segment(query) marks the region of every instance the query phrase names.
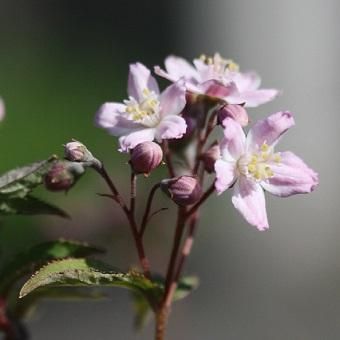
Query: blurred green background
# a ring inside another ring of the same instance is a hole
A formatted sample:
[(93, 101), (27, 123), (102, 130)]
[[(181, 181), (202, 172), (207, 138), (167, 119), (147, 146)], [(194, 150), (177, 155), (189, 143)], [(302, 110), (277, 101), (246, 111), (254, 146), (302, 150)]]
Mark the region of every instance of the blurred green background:
[[(83, 141), (99, 157), (105, 160), (109, 167), (115, 166), (114, 172), (117, 176), (125, 170), (126, 157), (118, 157), (116, 140), (94, 126), (94, 114), (100, 105), (106, 101), (119, 101), (126, 98), (126, 83), (129, 62), (141, 61), (150, 67), (158, 62), (173, 49), (170, 42), (174, 41), (170, 17), (163, 17), (158, 13), (165, 13), (164, 3), (155, 1), (130, 3), (122, 1), (100, 1), (96, 3), (79, 1), (1, 1), (0, 28), (1, 53), (0, 58), (0, 92), (6, 103), (7, 116), (0, 128), (0, 152), (1, 156), (0, 171), (3, 172), (14, 167), (45, 158), (54, 153), (62, 155), (62, 144), (73, 138)], [(39, 231), (35, 226), (41, 222), (37, 218), (8, 218), (1, 230), (1, 239), (4, 246), (13, 249), (12, 242), (18, 248), (38, 238)], [(71, 193), (72, 199), (68, 203), (75, 201), (84, 195), (94, 196), (95, 185), (93, 178), (85, 178), (80, 188)], [(56, 195), (58, 201), (65, 202), (64, 197)]]

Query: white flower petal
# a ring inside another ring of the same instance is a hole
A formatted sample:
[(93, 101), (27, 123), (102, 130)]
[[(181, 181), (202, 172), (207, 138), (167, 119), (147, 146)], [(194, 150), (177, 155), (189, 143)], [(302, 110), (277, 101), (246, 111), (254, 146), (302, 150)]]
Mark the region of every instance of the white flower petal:
[(249, 180), (244, 176), (240, 176), (234, 187), (234, 193), (232, 199), (233, 204), (237, 210), (241, 213), (248, 223), (255, 226), (261, 231), (265, 230), (269, 228), (266, 209), (265, 198), (263, 190), (261, 186), (257, 183), (251, 180)]
[(128, 95), (134, 98), (140, 103), (143, 99), (143, 90), (148, 89), (159, 95), (159, 88), (157, 83), (155, 79), (151, 74), (150, 70), (140, 63), (130, 64), (130, 68), (128, 80)]

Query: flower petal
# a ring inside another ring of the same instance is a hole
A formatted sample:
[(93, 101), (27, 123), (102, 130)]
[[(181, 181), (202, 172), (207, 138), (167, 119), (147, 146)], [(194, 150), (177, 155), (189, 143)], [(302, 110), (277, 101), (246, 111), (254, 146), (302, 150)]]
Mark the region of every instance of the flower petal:
[(247, 141), (248, 151), (257, 150), (265, 142), (270, 146), (275, 146), (282, 134), (295, 124), (294, 119), (291, 112), (286, 111), (278, 112), (271, 115), (265, 119), (258, 121), (250, 130), (247, 137)]
[(218, 112), (218, 116), (219, 122), (223, 122), (225, 118), (229, 117), (233, 119), (237, 122), (243, 127), (247, 125), (249, 121), (249, 118), (247, 112), (243, 106), (241, 105), (235, 105), (229, 104), (231, 105), (226, 105), (221, 108)]
[(134, 64), (130, 64), (130, 68), (128, 80), (128, 95), (134, 98), (140, 102), (143, 98), (143, 90), (148, 89), (159, 95), (159, 88), (157, 83), (155, 79), (151, 74), (150, 70), (140, 63), (136, 63)]
[(185, 80), (194, 81), (198, 82), (199, 78), (199, 75), (197, 71), (188, 61), (183, 58), (182, 58), (175, 56), (170, 56), (165, 59), (165, 65), (166, 71), (170, 74), (172, 78), (178, 80), (183, 77), (184, 77)]
[(125, 111), (125, 105), (120, 103), (105, 103), (100, 107), (95, 116), (95, 122), (97, 126), (107, 129), (109, 133), (115, 136), (121, 136), (139, 129), (143, 128), (143, 125), (139, 124), (127, 119), (122, 115)]
[(3, 101), (1, 97), (0, 99), (0, 121), (3, 120), (3, 119), (5, 115), (5, 106)]
[(220, 143), (220, 147), (223, 160), (229, 161), (236, 160), (244, 153), (245, 149), (245, 140), (246, 140), (244, 132), (240, 124), (233, 119), (229, 117), (225, 118), (222, 123), (224, 127), (224, 137)]
[(120, 147), (120, 151), (126, 152), (130, 149), (132, 149), (139, 144), (145, 142), (149, 141), (153, 141), (155, 137), (155, 129), (153, 128), (144, 128), (137, 131), (132, 132), (119, 138)]
[(225, 99), (234, 94), (237, 89), (235, 83), (231, 82), (229, 84), (225, 85), (220, 82), (221, 81), (215, 80), (209, 80), (204, 82), (198, 86), (202, 93), (204, 93), (207, 95), (219, 98)]
[(240, 176), (234, 187), (234, 193), (232, 199), (233, 204), (235, 208), (239, 211), (249, 224), (256, 226), (260, 232), (269, 228), (266, 209), (264, 192), (260, 185), (252, 180), (248, 180), (245, 176)]
[(227, 99), (228, 103), (232, 104), (236, 104), (245, 103), (245, 107), (256, 107), (260, 105), (268, 102), (274, 99), (279, 93), (279, 91), (275, 89), (261, 89), (259, 90), (255, 90), (240, 92), (227, 97)]
[(174, 115), (170, 115), (163, 118), (159, 125), (156, 128), (155, 138), (160, 142), (161, 140), (166, 139), (177, 139), (182, 138), (186, 131), (187, 127), (187, 125), (185, 121), (182, 117)]
[(258, 89), (261, 83), (261, 80), (258, 74), (255, 72), (249, 71), (251, 72), (243, 72), (245, 73), (238, 72), (234, 72), (232, 78), (234, 82), (235, 82), (237, 87), (240, 92), (249, 91), (255, 90)]
[(212, 80), (216, 79), (216, 72), (214, 66), (214, 65), (207, 64), (203, 61), (200, 59), (194, 59), (193, 63), (199, 75), (199, 79), (201, 83), (206, 82), (204, 81)]
[(155, 74), (168, 80), (172, 82), (176, 82), (179, 78), (173, 75), (168, 73), (164, 70), (158, 66), (154, 66), (154, 70)]
[(287, 197), (291, 195), (312, 192), (318, 183), (318, 175), (310, 168), (297, 156), (291, 152), (280, 152), (281, 160), (279, 164), (271, 164), (270, 167), (274, 174), (274, 176), (266, 181), (261, 183), (262, 187), (269, 192), (274, 195), (282, 197)]
[(218, 194), (220, 194), (226, 190), (232, 185), (235, 180), (235, 175), (236, 163), (237, 162), (233, 161), (228, 162), (223, 160), (217, 160), (214, 167), (215, 169), (216, 175), (215, 188)]
[(186, 90), (185, 83), (181, 80), (169, 86), (164, 90), (160, 96), (161, 116), (165, 117), (169, 115), (178, 115), (184, 109), (186, 102)]

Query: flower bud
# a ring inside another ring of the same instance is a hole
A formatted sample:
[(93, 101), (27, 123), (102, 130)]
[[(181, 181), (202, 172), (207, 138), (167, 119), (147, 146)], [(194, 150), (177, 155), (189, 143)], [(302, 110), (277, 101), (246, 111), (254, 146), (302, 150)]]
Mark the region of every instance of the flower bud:
[(44, 178), (45, 188), (51, 191), (66, 191), (70, 189), (76, 182), (80, 176), (84, 173), (85, 169), (80, 163), (76, 163), (67, 161), (55, 161)]
[(70, 161), (77, 162), (92, 162), (96, 160), (92, 154), (87, 148), (84, 144), (75, 140), (72, 140), (72, 142), (67, 143), (64, 147), (65, 158)]
[(236, 105), (230, 104), (222, 107), (218, 112), (218, 119), (219, 123), (223, 125), (223, 120), (224, 122), (225, 118), (229, 117), (233, 119), (238, 122), (241, 126), (245, 126), (247, 125), (249, 120), (248, 115), (245, 109), (242, 105)]
[(131, 153), (130, 164), (133, 170), (137, 174), (143, 174), (147, 175), (161, 164), (163, 157), (163, 153), (161, 147), (157, 143), (151, 142), (144, 142), (139, 144), (133, 149)]
[(220, 148), (217, 142), (211, 145), (211, 146), (207, 151), (202, 154), (200, 158), (202, 161), (205, 169), (208, 173), (212, 173), (215, 171), (214, 168), (215, 163), (220, 157)]
[(170, 179), (166, 179), (161, 182), (161, 187), (164, 192), (177, 204), (181, 206), (191, 205), (197, 202), (200, 198), (202, 194), (202, 190), (200, 185), (196, 178), (191, 176), (182, 176)]

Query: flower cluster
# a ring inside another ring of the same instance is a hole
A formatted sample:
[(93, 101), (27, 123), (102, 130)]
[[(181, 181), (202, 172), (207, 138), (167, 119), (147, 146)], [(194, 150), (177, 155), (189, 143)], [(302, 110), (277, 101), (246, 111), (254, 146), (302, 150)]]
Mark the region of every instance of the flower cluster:
[[(198, 201), (202, 195), (205, 173), (214, 174), (214, 188), (218, 195), (233, 187), (232, 202), (235, 207), (251, 225), (263, 231), (269, 227), (265, 204), (264, 190), (276, 196), (285, 197), (295, 194), (312, 192), (318, 182), (318, 175), (292, 152), (275, 152), (274, 148), (283, 134), (295, 123), (291, 112), (285, 111), (272, 114), (268, 117), (255, 123), (245, 135), (244, 129), (248, 123), (248, 113), (246, 109), (259, 106), (274, 99), (278, 94), (277, 89), (260, 89), (261, 79), (255, 72), (241, 72), (238, 65), (231, 60), (222, 58), (218, 53), (211, 57), (203, 55), (191, 63), (180, 57), (170, 56), (165, 59), (165, 70), (158, 66), (154, 68), (156, 74), (173, 82), (161, 93), (158, 85), (150, 70), (140, 63), (130, 65), (128, 81), (128, 98), (121, 103), (111, 102), (103, 104), (96, 114), (96, 124), (119, 138), (119, 151), (132, 153), (130, 163), (135, 172), (147, 174), (160, 165), (164, 154), (166, 162), (170, 170), (171, 178), (164, 180), (162, 186), (172, 185), (172, 189), (167, 188), (170, 197), (179, 205), (191, 205)], [(172, 157), (183, 158), (187, 166), (184, 171), (186, 176), (177, 176), (170, 163)], [(221, 137), (206, 146), (213, 130), (220, 130)]]

